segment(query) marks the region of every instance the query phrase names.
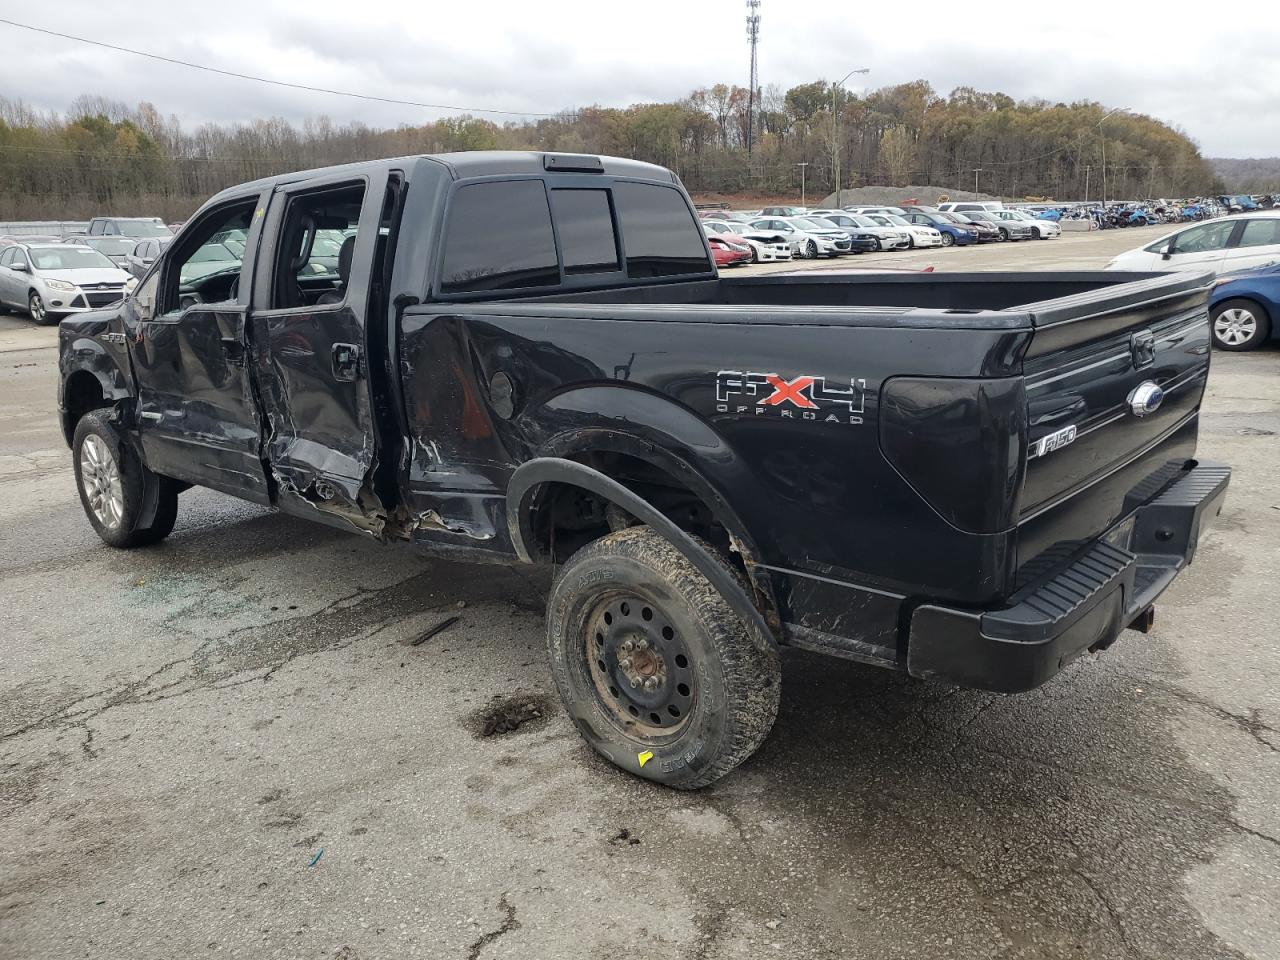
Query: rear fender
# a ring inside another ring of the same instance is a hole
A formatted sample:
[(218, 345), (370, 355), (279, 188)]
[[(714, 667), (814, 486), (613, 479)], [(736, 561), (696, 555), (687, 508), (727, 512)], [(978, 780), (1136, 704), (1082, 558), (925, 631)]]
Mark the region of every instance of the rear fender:
[(526, 414), (526, 436), (542, 437), (533, 455), (575, 459), (584, 454), (603, 451), (626, 454), (647, 461), (689, 487), (709, 509), (732, 538), (754, 582), (753, 566), (775, 552), (768, 529), (749, 530), (736, 504), (760, 504), (767, 500), (746, 462), (702, 417), (662, 395), (633, 387), (597, 386), (574, 389), (560, 394)]

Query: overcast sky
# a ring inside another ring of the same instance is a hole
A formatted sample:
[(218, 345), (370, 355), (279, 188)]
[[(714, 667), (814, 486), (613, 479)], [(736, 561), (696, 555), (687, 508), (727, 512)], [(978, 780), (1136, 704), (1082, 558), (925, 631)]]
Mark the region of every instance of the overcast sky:
[[(574, 0), (405, 3), (267, 0), (64, 2), (10, 6), (3, 15), (14, 20), (248, 74), (416, 101), (546, 113), (593, 103), (611, 106), (676, 98), (719, 81), (747, 85), (744, 0)], [(787, 86), (817, 78), (836, 79), (854, 67), (870, 66), (871, 75), (849, 81), (879, 86), (926, 78), (941, 95), (960, 85), (1056, 101), (1091, 99), (1155, 116), (1186, 131), (1210, 157), (1280, 156), (1280, 21), (1266, 5), (1228, 0), (1207, 8), (1081, 0), (1073, 2), (889, 3), (763, 0), (759, 63), (761, 83)], [(279, 88), (223, 77), (0, 25), (5, 70), (0, 95), (59, 112), (86, 91), (134, 103), (144, 100), (192, 125), (209, 120), (232, 122), (279, 114), (294, 121), (318, 114), (380, 126), (423, 123), (445, 113)]]

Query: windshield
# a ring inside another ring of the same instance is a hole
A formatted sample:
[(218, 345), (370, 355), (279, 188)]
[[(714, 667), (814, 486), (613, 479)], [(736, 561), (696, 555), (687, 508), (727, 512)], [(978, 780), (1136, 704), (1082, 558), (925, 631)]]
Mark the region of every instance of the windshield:
[(115, 268), (114, 264), (102, 254), (91, 248), (75, 246), (54, 248), (29, 248), (30, 257), (35, 267), (40, 270), (55, 271), (91, 268)]
[(879, 215), (875, 218), (881, 220), (886, 220), (896, 226), (910, 227), (910, 224), (905, 219), (897, 215), (891, 214), (885, 214), (883, 215)]
[(200, 262), (238, 261), (240, 258), (230, 249), (222, 243), (211, 242), (205, 244), (196, 250), (188, 260), (187, 263)]
[(838, 226), (832, 222), (821, 218), (796, 218), (795, 222), (802, 227), (806, 227), (812, 229), (828, 231), (838, 229)]
[(138, 238), (167, 237), (172, 236), (172, 232), (163, 224), (151, 221), (118, 221), (119, 232), (124, 236)]
[(108, 256), (126, 255), (132, 251), (135, 245), (135, 241), (131, 239), (111, 237), (93, 237), (86, 240), (89, 246)]
[(342, 242), (325, 236), (317, 235), (313, 244), (311, 254), (312, 258), (321, 257), (335, 257), (339, 256)]
[(246, 230), (227, 230), (216, 234), (211, 238), (212, 242), (220, 243), (239, 257), (243, 257), (246, 245)]
[(935, 219), (945, 221), (943, 222), (957, 223), (962, 222), (954, 215), (943, 212), (939, 212), (932, 215)]

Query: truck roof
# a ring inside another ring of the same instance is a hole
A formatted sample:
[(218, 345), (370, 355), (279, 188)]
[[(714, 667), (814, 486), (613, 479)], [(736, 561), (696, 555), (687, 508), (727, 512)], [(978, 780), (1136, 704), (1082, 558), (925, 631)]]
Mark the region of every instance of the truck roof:
[(547, 158), (557, 158), (563, 161), (597, 164), (600, 174), (672, 182), (678, 180), (671, 171), (659, 165), (623, 158), (597, 155), (534, 151), (464, 151), (448, 153), (415, 155), (364, 161), (281, 174), (232, 186), (220, 192), (210, 202), (217, 201), (230, 194), (238, 194), (249, 188), (265, 189), (275, 184), (296, 182), (346, 172), (356, 175), (374, 172), (393, 167), (397, 168), (420, 161), (434, 161), (447, 167), (453, 179), (507, 175), (530, 176), (557, 171), (547, 169)]

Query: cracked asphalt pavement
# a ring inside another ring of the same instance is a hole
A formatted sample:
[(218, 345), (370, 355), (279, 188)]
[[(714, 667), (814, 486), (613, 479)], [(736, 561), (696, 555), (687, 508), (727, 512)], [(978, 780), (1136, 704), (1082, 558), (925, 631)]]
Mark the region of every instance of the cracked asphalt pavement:
[[(83, 518), (56, 420), (54, 332), (0, 317), (0, 957), (11, 958), (335, 957), (340, 958), (753, 958), (1280, 958), (1280, 670), (1273, 648), (1280, 608), (1274, 576), (1280, 545), (1280, 349), (1215, 357), (1202, 426), (1201, 453), (1236, 467), (1225, 509), (1189, 568), (1160, 603), (1152, 635), (1131, 634), (1029, 695), (995, 698), (793, 651), (785, 657), (782, 710), (770, 740), (739, 772), (700, 794), (675, 793), (630, 778), (592, 756), (559, 709), (542, 650), (545, 571), (430, 561), (197, 489), (184, 494), (177, 531), (163, 545), (126, 553), (103, 547)], [(459, 620), (418, 645), (412, 643), (451, 615)]]

